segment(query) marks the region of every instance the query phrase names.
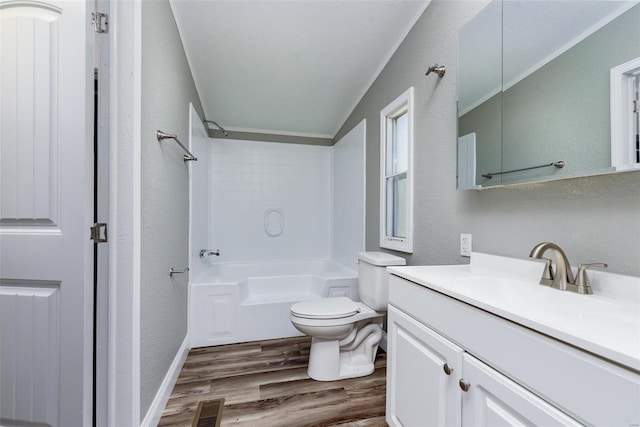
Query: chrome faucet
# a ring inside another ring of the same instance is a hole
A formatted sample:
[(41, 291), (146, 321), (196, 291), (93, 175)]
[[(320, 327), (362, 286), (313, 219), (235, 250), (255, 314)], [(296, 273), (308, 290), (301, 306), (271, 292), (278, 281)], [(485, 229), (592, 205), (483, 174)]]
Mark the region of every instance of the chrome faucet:
[[(578, 274), (575, 280), (569, 262), (563, 250), (556, 244), (549, 242), (543, 242), (536, 245), (532, 250), (529, 256), (532, 258), (539, 259), (546, 261), (546, 266), (539, 284), (549, 286), (557, 289), (566, 290), (583, 294), (594, 294), (591, 287), (585, 270), (590, 267), (597, 267), (606, 268), (607, 264), (602, 263), (578, 264)], [(552, 267), (551, 260), (543, 257), (544, 253), (550, 249), (554, 255), (556, 266), (555, 272)]]
[(220, 251), (219, 249), (211, 250), (206, 249), (202, 249), (199, 254), (200, 258), (203, 258), (205, 256), (210, 256), (214, 255), (216, 256), (220, 256)]

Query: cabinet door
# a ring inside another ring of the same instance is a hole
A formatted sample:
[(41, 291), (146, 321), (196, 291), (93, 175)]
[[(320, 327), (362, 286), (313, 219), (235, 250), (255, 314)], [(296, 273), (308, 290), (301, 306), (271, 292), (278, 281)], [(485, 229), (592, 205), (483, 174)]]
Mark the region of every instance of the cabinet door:
[(533, 425), (546, 426), (578, 426), (582, 425), (535, 395), (472, 356), (465, 353), (463, 359), (462, 381), (468, 384), (468, 391), (462, 394), (462, 426), (529, 426)]
[(462, 368), (462, 349), (427, 327), (393, 307), (389, 305), (388, 321), (387, 401), (386, 414), (387, 423), (391, 426), (416, 427), (441, 426), (454, 426), (461, 424), (461, 391), (457, 384)]

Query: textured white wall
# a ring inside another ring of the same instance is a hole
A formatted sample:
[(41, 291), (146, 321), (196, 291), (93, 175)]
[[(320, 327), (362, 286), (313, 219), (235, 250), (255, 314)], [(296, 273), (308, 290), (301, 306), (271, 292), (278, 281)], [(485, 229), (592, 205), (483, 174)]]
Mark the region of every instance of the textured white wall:
[[(210, 247), (220, 249), (222, 256), (210, 258), (211, 262), (222, 261), (321, 258), (329, 258), (331, 245), (331, 147), (219, 139), (211, 139), (211, 170)], [(280, 236), (272, 237), (265, 232), (265, 212), (269, 209), (280, 209), (284, 216), (284, 227)]]
[(364, 240), (365, 178), (364, 174), (365, 136), (366, 124), (363, 120), (352, 130), (333, 146), (333, 221), (332, 258), (350, 268), (357, 270), (357, 252), (364, 250)]
[[(640, 172), (633, 172), (478, 191), (456, 192), (456, 77), (457, 71), (456, 44), (458, 30), (487, 3), (479, 1), (449, 1), (433, 0), (337, 135), (336, 141), (363, 119), (367, 118), (367, 185), (366, 236), (368, 251), (379, 248), (379, 111), (410, 86), (415, 87), (415, 233), (414, 254), (407, 259), (410, 265), (464, 263), (469, 259), (459, 257), (459, 233), (473, 233), (474, 250), (525, 259), (536, 243), (547, 240), (555, 242), (565, 249), (571, 262), (600, 261), (609, 263), (609, 271), (640, 276), (640, 195)], [(447, 66), (447, 72), (443, 79), (424, 75), (426, 68), (436, 62)]]

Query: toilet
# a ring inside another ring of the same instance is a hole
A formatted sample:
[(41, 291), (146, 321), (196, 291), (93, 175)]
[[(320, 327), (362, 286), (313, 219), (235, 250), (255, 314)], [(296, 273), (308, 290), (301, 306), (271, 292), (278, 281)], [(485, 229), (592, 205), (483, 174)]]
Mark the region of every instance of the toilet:
[(290, 319), (296, 329), (312, 338), (309, 361), (308, 374), (313, 380), (328, 381), (365, 376), (373, 373), (375, 357), (379, 343), (382, 337), (382, 325), (388, 302), (388, 274), (385, 267), (396, 265), (405, 265), (404, 258), (381, 252), (359, 252), (358, 257), (359, 291), (362, 302), (356, 302), (346, 297), (335, 297), (306, 300), (293, 304), (290, 308)]

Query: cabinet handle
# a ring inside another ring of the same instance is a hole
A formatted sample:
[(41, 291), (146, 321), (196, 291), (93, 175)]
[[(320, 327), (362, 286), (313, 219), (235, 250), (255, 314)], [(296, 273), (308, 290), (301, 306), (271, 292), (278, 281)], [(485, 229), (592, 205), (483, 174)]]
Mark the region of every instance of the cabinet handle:
[(451, 375), (452, 371), (453, 373), (453, 368), (451, 368), (446, 362), (443, 367), (444, 371), (446, 375)]
[(470, 387), (470, 383), (466, 382), (464, 379), (460, 379), (459, 381), (459, 385), (461, 389), (465, 392), (468, 392)]

